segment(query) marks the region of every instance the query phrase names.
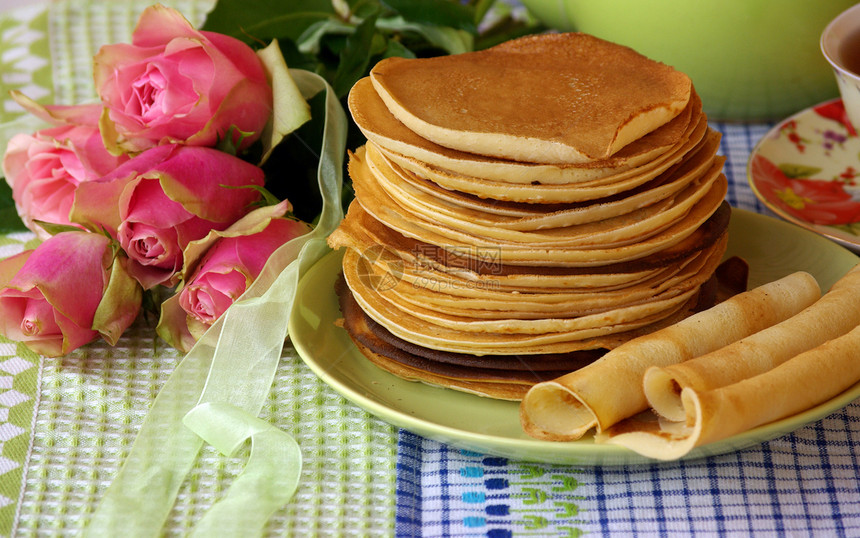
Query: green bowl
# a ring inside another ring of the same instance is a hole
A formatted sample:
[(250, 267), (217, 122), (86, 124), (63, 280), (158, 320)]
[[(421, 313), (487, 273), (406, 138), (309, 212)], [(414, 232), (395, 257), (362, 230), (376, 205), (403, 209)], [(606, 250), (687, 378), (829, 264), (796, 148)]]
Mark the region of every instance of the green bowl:
[(708, 114), (711, 119), (749, 121), (775, 120), (839, 95), (831, 68), (820, 52), (819, 43), (821, 32), (830, 20), (857, 1), (850, 0), (521, 0), (523, 5), (545, 24), (562, 31), (581, 31), (630, 47), (651, 58), (671, 65), (690, 76)]

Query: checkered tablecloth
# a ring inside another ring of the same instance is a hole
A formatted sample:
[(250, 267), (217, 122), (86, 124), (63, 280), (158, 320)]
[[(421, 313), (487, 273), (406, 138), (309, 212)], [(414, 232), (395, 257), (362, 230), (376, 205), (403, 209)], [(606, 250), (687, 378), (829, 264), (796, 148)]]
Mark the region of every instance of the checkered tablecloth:
[[(265, 534), (273, 536), (484, 536), (495, 538), (526, 536), (737, 534), (763, 536), (860, 536), (860, 484), (857, 447), (860, 442), (860, 404), (856, 403), (795, 433), (743, 451), (694, 461), (623, 467), (575, 467), (524, 462), (466, 451), (392, 427), (350, 404), (318, 379), (287, 345), (262, 417), (295, 436), (303, 452), (303, 471), (297, 495), (271, 519)], [(0, 341), (0, 536), (77, 536), (121, 464), (155, 396), (182, 357), (152, 337), (152, 328), (140, 321), (113, 348), (96, 342), (61, 359), (41, 358), (8, 341)], [(16, 89), (58, 103), (75, 103), (93, 97), (89, 63), (99, 44), (127, 40), (139, 12), (149, 3), (138, 0), (115, 2), (64, 0), (20, 9), (0, 17), (0, 90)], [(206, 446), (184, 484), (163, 532), (167, 536), (184, 536), (241, 471), (246, 452), (229, 459)], [(730, 204), (766, 214), (746, 184), (745, 162), (754, 143), (769, 129), (768, 125), (713, 124), (723, 135), (721, 151), (726, 157)], [(7, 100), (0, 107), (0, 140), (29, 126)], [(202, 22), (208, 1), (178, 0), (165, 3), (181, 10), (193, 22)], [(0, 258), (22, 250), (33, 240), (27, 233), (0, 237)]]

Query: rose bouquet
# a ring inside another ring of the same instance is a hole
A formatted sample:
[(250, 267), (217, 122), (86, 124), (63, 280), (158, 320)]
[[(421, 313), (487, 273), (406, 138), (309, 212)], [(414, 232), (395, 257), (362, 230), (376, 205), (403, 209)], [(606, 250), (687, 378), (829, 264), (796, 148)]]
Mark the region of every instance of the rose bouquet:
[[(177, 11), (157, 5), (144, 10), (130, 44), (104, 45), (94, 59), (94, 80), (101, 104), (40, 105), (22, 95), (15, 96), (21, 106), (52, 125), (33, 134), (18, 134), (10, 140), (2, 165), (20, 220), (44, 242), (31, 251), (0, 262), (0, 302), (3, 320), (0, 333), (50, 357), (64, 354), (101, 336), (112, 345), (137, 316), (144, 292), (156, 297), (176, 292), (181, 301), (168, 301), (157, 332), (181, 351), (186, 351), (259, 274), (269, 254), (293, 238), (309, 231), (311, 227), (291, 217), (289, 201), (278, 203), (276, 213), (265, 208), (263, 163), (266, 153), (288, 130), (309, 119), (308, 105), (295, 90), (287, 92), (291, 100), (276, 107), (272, 83), (291, 83), (281, 58), (257, 54), (250, 46), (226, 35), (195, 30)], [(189, 288), (187, 279), (203, 258), (238, 267), (244, 281), (201, 277)], [(226, 242), (233, 246), (210, 255), (206, 246)], [(270, 223), (271, 232), (254, 228), (263, 222)], [(204, 239), (223, 231), (223, 240)]]

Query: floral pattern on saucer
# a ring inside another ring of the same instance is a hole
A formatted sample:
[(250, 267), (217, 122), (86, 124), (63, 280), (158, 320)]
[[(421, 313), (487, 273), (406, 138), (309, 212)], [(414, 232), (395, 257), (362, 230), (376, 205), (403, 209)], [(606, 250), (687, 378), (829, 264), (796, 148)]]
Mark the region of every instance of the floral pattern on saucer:
[(773, 128), (758, 144), (751, 155), (747, 170), (750, 184), (757, 197), (770, 209), (785, 219), (817, 232), (853, 249), (860, 249), (860, 136), (848, 120), (841, 99), (834, 99), (805, 110), (785, 120)]

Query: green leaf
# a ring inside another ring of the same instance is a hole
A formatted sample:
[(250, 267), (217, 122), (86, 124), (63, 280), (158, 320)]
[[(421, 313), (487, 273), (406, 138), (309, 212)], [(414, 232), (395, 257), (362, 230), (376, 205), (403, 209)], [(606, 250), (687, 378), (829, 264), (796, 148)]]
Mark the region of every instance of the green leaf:
[(778, 165), (778, 168), (789, 178), (795, 179), (800, 178), (808, 178), (817, 174), (823, 170), (819, 167), (815, 167), (801, 164), (783, 163)]
[(387, 48), (383, 55), (385, 57), (392, 57), (415, 58), (415, 54), (398, 41), (390, 39), (387, 42)]
[(474, 12), (474, 16), (473, 20), (476, 26), (482, 21), (490, 10), (495, 4), (496, 0), (479, 0), (475, 3)]
[(378, 20), (377, 27), (392, 32), (413, 32), (419, 35), (432, 47), (448, 54), (458, 54), (473, 50), (474, 39), (472, 34), (467, 32), (450, 27), (421, 24), (406, 21), (402, 16)]
[(35, 224), (42, 228), (52, 236), (65, 232), (79, 232), (83, 230), (80, 227), (75, 225), (54, 223), (38, 220), (34, 220)]
[(304, 31), (312, 24), (336, 15), (330, 0), (291, 0), (287, 3), (280, 0), (219, 0), (214, 8), (208, 15), (201, 29), (230, 35), (246, 42), (266, 43), (273, 39), (289, 39), (295, 42)]
[(221, 186), (228, 189), (249, 189), (257, 191), (261, 195), (261, 199), (259, 203), (254, 205), (267, 206), (277, 205), (281, 200), (264, 187), (257, 185), (240, 185), (236, 186), (222, 185)]
[(332, 83), (335, 93), (339, 98), (345, 96), (351, 88), (367, 71), (373, 51), (374, 42), (377, 35), (376, 24), (378, 12), (365, 19), (365, 20), (355, 28), (355, 32), (347, 37), (345, 46), (339, 55), (340, 61)]
[(12, 192), (11, 188), (5, 180), (0, 181), (0, 233), (6, 234), (7, 233), (18, 232), (27, 230), (20, 218), (17, 212), (12, 196)]
[(382, 0), (382, 4), (401, 15), (404, 19), (421, 24), (435, 26), (444, 26), (467, 31), (472, 34), (477, 33), (474, 8), (469, 5), (447, 0)]
[(310, 25), (299, 37), (296, 41), (296, 46), (302, 53), (315, 55), (320, 53), (322, 49), (321, 42), (325, 36), (332, 34), (347, 36), (354, 32), (355, 27), (338, 19), (332, 18), (318, 21)]

